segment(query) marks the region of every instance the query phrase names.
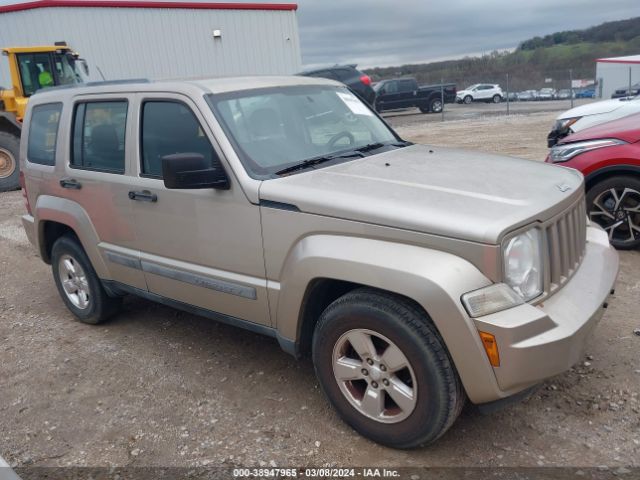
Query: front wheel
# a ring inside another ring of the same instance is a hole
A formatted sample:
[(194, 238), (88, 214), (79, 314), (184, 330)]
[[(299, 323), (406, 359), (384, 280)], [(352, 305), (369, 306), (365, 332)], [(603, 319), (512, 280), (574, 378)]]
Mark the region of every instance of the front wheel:
[(609, 178), (598, 183), (588, 190), (586, 200), (588, 213), (591, 220), (603, 227), (609, 236), (610, 243), (617, 249), (631, 249), (640, 246), (640, 180), (634, 177), (626, 176), (618, 176)]
[(467, 104), (471, 104), (473, 100), (473, 99), (470, 95), (466, 95), (463, 100), (463, 103)]
[(492, 99), (493, 103), (497, 104), (501, 102), (502, 101), (502, 97), (499, 95), (497, 94), (492, 97)]
[(434, 442), (451, 426), (459, 414), (466, 398), (459, 378), (442, 340), (427, 315), (409, 300), (389, 293), (364, 288), (350, 292), (334, 302), (323, 312), (314, 332), (313, 343), (313, 361), (322, 389), (341, 417), (358, 432), (378, 443), (397, 448), (410, 448)]
[(7, 132), (0, 132), (0, 192), (12, 190), (19, 188), (19, 169), (18, 165), (19, 151), (19, 138)]

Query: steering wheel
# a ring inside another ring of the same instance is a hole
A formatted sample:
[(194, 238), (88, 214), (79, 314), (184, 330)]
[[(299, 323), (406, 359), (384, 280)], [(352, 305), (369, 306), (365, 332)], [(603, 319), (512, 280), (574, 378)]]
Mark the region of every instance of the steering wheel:
[(339, 140), (343, 138), (348, 138), (349, 140), (349, 146), (353, 145), (355, 144), (355, 140), (354, 135), (347, 131), (341, 131), (343, 132), (339, 132), (331, 137), (327, 144), (330, 147), (335, 147), (338, 141)]

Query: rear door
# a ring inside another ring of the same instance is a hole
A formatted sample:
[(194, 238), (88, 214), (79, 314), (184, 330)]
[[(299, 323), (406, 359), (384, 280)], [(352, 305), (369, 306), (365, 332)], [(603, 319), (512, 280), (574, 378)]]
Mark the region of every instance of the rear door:
[(93, 228), (99, 237), (98, 249), (105, 261), (112, 279), (139, 289), (146, 290), (146, 283), (140, 267), (131, 203), (128, 198), (132, 172), (130, 158), (126, 153), (128, 144), (134, 142), (130, 121), (131, 95), (112, 94), (102, 96), (98, 99), (94, 96), (78, 97), (74, 100), (70, 130), (71, 137), (65, 157), (64, 173), (60, 180), (61, 195), (79, 204), (92, 221), (83, 228)]
[(198, 153), (211, 160), (215, 155), (224, 163), (221, 152), (202, 114), (192, 100), (179, 94), (150, 93), (139, 95), (135, 115), (139, 147), (135, 153), (137, 174), (128, 202), (133, 210), (141, 253), (141, 261), (149, 291), (182, 303), (262, 325), (270, 325), (267, 297), (259, 206), (250, 203), (228, 167), (226, 171), (231, 183), (230, 190), (200, 189), (188, 190), (166, 189), (162, 177), (162, 156), (179, 153)]

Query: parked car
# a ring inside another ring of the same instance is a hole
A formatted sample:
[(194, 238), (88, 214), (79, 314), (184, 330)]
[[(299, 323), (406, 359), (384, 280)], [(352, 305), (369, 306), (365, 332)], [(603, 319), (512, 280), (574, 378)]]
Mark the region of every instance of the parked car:
[(451, 103), (455, 101), (456, 95), (456, 85), (452, 83), (440, 85), (435, 85), (419, 86), (415, 78), (409, 77), (405, 78), (383, 80), (377, 83), (374, 89), (376, 93), (375, 107), (378, 112), (398, 109), (411, 108), (419, 108), (422, 113), (440, 113), (443, 108), (442, 98), (444, 93), (444, 103)]
[(495, 84), (476, 84), (458, 92), (455, 100), (459, 103), (469, 104), (475, 101), (499, 103), (501, 102), (504, 96), (503, 92), (499, 85)]
[(587, 128), (640, 112), (640, 95), (632, 98), (623, 98), (607, 100), (582, 105), (566, 111), (558, 116), (547, 138), (548, 146), (551, 147), (561, 139), (572, 133), (576, 133)]
[(517, 92), (508, 92), (508, 93), (505, 97), (509, 99), (509, 101), (516, 101), (518, 100), (518, 96)]
[(518, 92), (518, 100), (521, 101), (532, 101), (537, 100), (537, 96), (538, 92), (535, 90), (524, 90), (526, 91)]
[(540, 89), (537, 95), (537, 99), (540, 100), (552, 100), (556, 99), (557, 95), (557, 93), (555, 89), (551, 88), (543, 88), (541, 89)]
[(325, 78), (339, 81), (347, 86), (356, 93), (370, 105), (373, 105), (375, 100), (375, 92), (372, 86), (371, 78), (366, 74), (358, 70), (356, 64), (338, 65), (327, 67), (306, 70), (297, 74), (304, 76)]
[(586, 89), (577, 90), (575, 94), (575, 98), (595, 98), (595, 88), (584, 88)]
[(570, 89), (562, 89), (558, 91), (557, 98), (560, 99), (568, 99), (575, 98), (575, 93)]
[(54, 282), (68, 310), (83, 323), (98, 324), (119, 311), (123, 295), (132, 294), (275, 338), (284, 350), (296, 356), (310, 353), (322, 390), (344, 420), (364, 436), (386, 445), (405, 449), (435, 441), (453, 424), (467, 398), (486, 409), (500, 406), (579, 361), (588, 335), (601, 316), (618, 271), (618, 257), (603, 230), (586, 224), (582, 175), (571, 169), (483, 153), (412, 144), (401, 139), (376, 113), (345, 86), (323, 79), (296, 76), (227, 78), (141, 83), (99, 84), (39, 92), (30, 98), (25, 117), (20, 158), (26, 214), (21, 218), (27, 235), (45, 262), (51, 265)]
[(585, 177), (587, 211), (591, 220), (601, 226), (608, 233), (610, 242), (617, 248), (624, 249), (635, 248), (640, 245), (640, 113), (585, 129), (564, 138), (550, 150), (547, 161), (579, 170)]
[(640, 83), (636, 83), (630, 87), (628, 86), (619, 88), (615, 90), (611, 97), (612, 98), (618, 98), (631, 97), (636, 96), (640, 94)]

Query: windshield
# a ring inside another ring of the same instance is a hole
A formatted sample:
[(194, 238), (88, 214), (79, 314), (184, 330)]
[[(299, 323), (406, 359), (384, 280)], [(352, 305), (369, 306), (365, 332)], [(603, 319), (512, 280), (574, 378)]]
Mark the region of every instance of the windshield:
[[(336, 155), (366, 147), (369, 153), (378, 148), (391, 145), (400, 141), (389, 127), (352, 93), (347, 88), (327, 85), (279, 87), (208, 95), (207, 100), (231, 141), (250, 176), (262, 179), (276, 177), (276, 173), (307, 160)], [(347, 161), (344, 157), (339, 161)]]
[(479, 84), (475, 84), (473, 85), (472, 85), (464, 89), (465, 90), (472, 90), (479, 86)]
[(55, 66), (58, 79), (58, 85), (74, 84), (83, 82), (83, 75), (80, 68), (79, 62), (69, 53), (55, 53), (54, 56)]

